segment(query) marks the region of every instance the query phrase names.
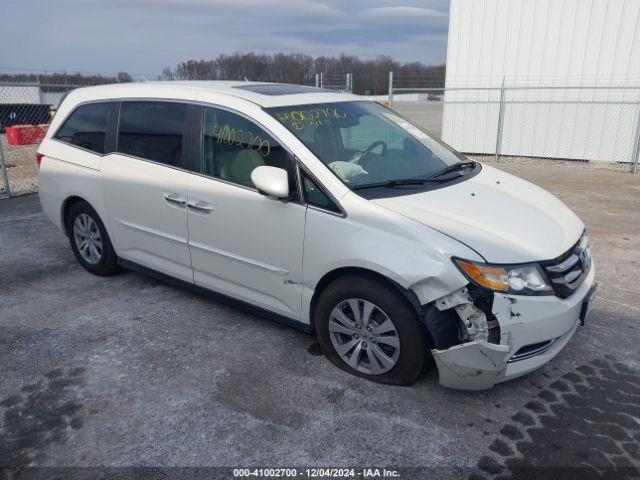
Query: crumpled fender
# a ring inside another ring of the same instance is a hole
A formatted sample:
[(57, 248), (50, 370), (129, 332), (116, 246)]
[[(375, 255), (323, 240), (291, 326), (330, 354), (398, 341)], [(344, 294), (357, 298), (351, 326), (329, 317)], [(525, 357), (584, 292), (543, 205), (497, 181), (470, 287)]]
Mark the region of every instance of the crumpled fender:
[(450, 388), (468, 390), (484, 390), (492, 387), (504, 378), (507, 365), (507, 359), (510, 349), (509, 345), (501, 345), (490, 343), (484, 340), (477, 340), (455, 346), (445, 350), (433, 349), (432, 353), (438, 368), (440, 385)]

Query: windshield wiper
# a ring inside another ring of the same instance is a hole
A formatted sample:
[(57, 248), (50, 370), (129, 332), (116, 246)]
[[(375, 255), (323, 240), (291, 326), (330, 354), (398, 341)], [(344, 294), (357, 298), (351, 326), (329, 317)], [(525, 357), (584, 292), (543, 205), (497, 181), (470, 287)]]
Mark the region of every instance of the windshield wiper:
[(452, 177), (440, 178), (442, 177), (434, 178), (432, 176), (424, 178), (417, 178), (397, 179), (380, 182), (358, 185), (353, 186), (351, 190), (357, 190), (371, 188), (381, 188), (379, 187), (391, 188), (399, 186), (412, 185), (421, 185), (427, 183), (442, 183), (457, 178), (460, 174)]
[[(440, 183), (449, 181), (464, 175), (464, 173), (460, 171), (468, 167), (475, 167), (476, 162), (472, 161), (465, 161), (450, 165), (427, 177), (417, 178), (397, 179), (380, 182), (358, 185), (353, 186), (351, 190), (357, 190), (371, 188), (378, 188), (382, 187), (391, 188), (399, 186), (412, 185), (421, 185), (427, 183)], [(451, 176), (443, 177), (446, 173), (458, 172), (457, 174)]]
[(427, 177), (432, 179), (441, 176), (441, 175), (455, 171), (462, 170), (468, 167), (475, 167), (476, 162), (472, 161), (465, 161), (457, 163), (448, 166), (437, 172)]

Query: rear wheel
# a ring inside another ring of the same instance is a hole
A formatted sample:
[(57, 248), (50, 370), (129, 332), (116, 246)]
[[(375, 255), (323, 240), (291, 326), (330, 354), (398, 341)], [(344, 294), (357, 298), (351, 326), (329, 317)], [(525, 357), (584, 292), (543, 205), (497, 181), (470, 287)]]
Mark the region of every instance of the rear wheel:
[(372, 277), (349, 276), (341, 278), (328, 285), (319, 298), (314, 311), (314, 324), (319, 341), (327, 357), (341, 369), (376, 382), (401, 385), (409, 385), (415, 382), (423, 369), (426, 345), (424, 333), (414, 310), (395, 288), (383, 281)]
[(90, 205), (82, 201), (72, 204), (67, 217), (67, 229), (72, 249), (79, 263), (89, 272), (98, 275), (109, 275), (117, 271), (117, 258), (105, 228), (97, 213)]

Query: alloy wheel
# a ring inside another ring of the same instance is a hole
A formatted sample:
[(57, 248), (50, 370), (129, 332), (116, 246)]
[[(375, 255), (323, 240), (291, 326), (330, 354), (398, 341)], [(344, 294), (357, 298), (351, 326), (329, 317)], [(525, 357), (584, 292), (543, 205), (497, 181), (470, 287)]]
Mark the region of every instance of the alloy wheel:
[(87, 214), (81, 213), (74, 219), (73, 231), (74, 241), (77, 249), (83, 259), (90, 264), (95, 265), (101, 260), (103, 252), (103, 244), (99, 228), (96, 222)]
[(373, 303), (367, 300), (356, 298), (351, 298), (342, 301), (332, 309), (329, 321), (329, 332), (332, 345), (340, 357), (351, 367), (359, 372), (371, 375), (381, 375), (392, 369), (398, 361), (400, 350), (400, 339), (396, 328), (392, 320), (383, 310)]

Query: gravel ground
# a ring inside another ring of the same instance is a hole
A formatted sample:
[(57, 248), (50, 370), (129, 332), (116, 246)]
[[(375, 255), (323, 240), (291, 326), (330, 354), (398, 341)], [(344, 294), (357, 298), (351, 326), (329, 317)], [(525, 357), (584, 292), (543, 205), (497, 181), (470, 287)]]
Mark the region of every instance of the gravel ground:
[[(42, 216), (36, 194), (0, 201), (0, 467), (0, 477), (95, 477), (231, 478), (229, 467), (363, 467), (400, 469), (400, 478), (529, 477), (629, 478), (640, 476), (640, 296), (635, 269), (640, 265), (640, 177), (595, 169), (503, 164), (498, 165), (554, 192), (583, 218), (590, 232), (600, 285), (598, 303), (591, 318), (556, 359), (535, 373), (479, 393), (453, 391), (438, 386), (436, 371), (427, 372), (414, 387), (387, 387), (355, 378), (333, 367), (319, 352), (313, 337), (129, 271), (104, 279), (87, 274), (75, 261), (64, 235)], [(159, 467), (156, 471), (123, 467)], [(226, 467), (199, 470), (185, 467)]]
[[(501, 156), (498, 162), (495, 161), (495, 156), (481, 156), (469, 154), (469, 156), (482, 162), (490, 164), (499, 168), (512, 169), (516, 171), (521, 167), (560, 168), (570, 169), (574, 170), (578, 169), (599, 170), (621, 173), (631, 173), (633, 165), (628, 162), (608, 162), (588, 161), (541, 158)], [(571, 175), (571, 172), (560, 172), (559, 175)]]

